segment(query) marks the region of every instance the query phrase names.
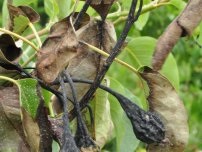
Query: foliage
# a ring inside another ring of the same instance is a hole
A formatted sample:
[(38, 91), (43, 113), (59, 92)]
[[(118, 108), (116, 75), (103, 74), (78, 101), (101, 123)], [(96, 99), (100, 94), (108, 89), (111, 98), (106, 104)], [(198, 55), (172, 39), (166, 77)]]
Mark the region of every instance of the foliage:
[[(202, 150), (201, 139), (202, 139), (201, 126), (202, 121), (201, 116), (202, 112), (200, 107), (202, 100), (201, 83), (202, 71), (201, 67), (202, 61), (201, 57), (202, 53), (200, 42), (202, 43), (202, 25), (188, 38), (183, 38), (176, 46), (166, 62), (161, 72), (172, 84), (179, 93), (187, 109), (189, 117), (190, 136), (188, 145), (186, 151)], [(143, 66), (150, 66), (150, 64), (156, 41), (168, 25), (180, 12), (188, 2), (181, 0), (170, 0), (163, 2), (161, 6), (155, 5), (157, 1), (144, 0), (144, 5), (143, 10), (145, 11), (131, 29), (127, 38), (127, 44), (118, 58), (138, 69)], [(91, 133), (95, 135), (95, 139), (99, 139), (104, 151), (131, 152), (146, 149), (140, 144), (138, 148), (139, 141), (133, 134), (132, 127), (129, 121), (121, 107), (114, 97), (101, 90), (97, 90), (95, 97), (91, 103), (95, 120), (94, 129)], [(70, 14), (73, 10), (80, 11), (84, 3), (79, 1), (79, 4), (74, 8), (75, 0), (32, 0), (28, 1), (24, 0), (13, 0), (14, 6), (24, 5), (28, 5), (38, 12), (41, 18), (39, 22), (34, 24), (34, 28), (28, 26), (30, 22), (28, 16), (19, 16), (14, 20), (15, 28), (14, 32), (21, 35), (29, 40), (37, 49), (40, 47), (40, 38), (43, 43), (47, 35), (50, 27), (56, 22)], [(147, 89), (142, 87), (142, 81), (139, 76), (131, 72), (125, 67), (114, 62), (107, 74), (106, 82), (111, 88), (124, 95), (145, 109), (149, 108), (146, 100)], [(32, 79), (21, 79), (16, 81), (14, 77), (12, 77), (22, 91), (21, 104), (29, 113), (34, 118), (37, 112), (38, 101), (36, 93), (36, 81)], [(121, 33), (124, 25), (130, 5), (130, 0), (120, 0), (112, 6), (107, 19), (114, 23), (117, 36)], [(24, 67), (34, 67), (36, 62), (35, 55), (35, 51), (32, 45), (25, 43), (25, 41), (21, 41), (23, 53), (20, 57), (19, 63)], [(0, 24), (4, 27), (8, 27), (8, 13), (6, 4), (7, 0), (0, 1), (0, 6), (2, 10), (0, 13)], [(49, 109), (51, 114), (50, 102), (51, 92), (43, 91), (46, 105)], [(98, 14), (91, 8), (86, 12), (94, 17), (99, 18)], [(39, 39), (35, 38), (36, 34), (33, 36), (34, 31), (41, 31)], [(57, 149), (57, 143), (53, 144), (54, 149)], [(101, 128), (102, 123), (105, 127)], [(27, 102), (26, 96), (29, 98)]]

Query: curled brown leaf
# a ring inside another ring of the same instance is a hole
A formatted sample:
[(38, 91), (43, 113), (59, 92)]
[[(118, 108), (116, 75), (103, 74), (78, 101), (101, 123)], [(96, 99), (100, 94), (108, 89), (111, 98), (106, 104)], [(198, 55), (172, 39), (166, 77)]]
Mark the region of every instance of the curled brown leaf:
[(168, 80), (159, 73), (154, 71), (148, 67), (144, 67), (143, 72), (140, 73), (141, 75), (146, 81), (150, 90), (149, 97), (148, 96), (149, 107), (150, 111), (155, 112), (159, 115), (165, 126), (166, 132), (165, 136), (165, 140), (161, 143), (149, 144), (148, 147), (148, 151), (151, 152), (162, 152), (160, 151), (169, 152), (183, 152), (188, 141), (189, 132), (188, 127), (188, 120), (186, 111), (182, 101), (180, 99), (174, 88)]
[(77, 53), (78, 43), (77, 38), (71, 23), (70, 18), (71, 17), (68, 17), (54, 24), (51, 28), (50, 33), (48, 37), (45, 41), (42, 47), (37, 54), (37, 66), (36, 64), (37, 69), (37, 73), (39, 77), (47, 83), (49, 83), (55, 80), (55, 79), (61, 71), (65, 69), (65, 68), (69, 63), (69, 62)]
[[(74, 77), (84, 79), (94, 80), (97, 74), (103, 65), (106, 58), (88, 48), (86, 45), (80, 43), (77, 50), (77, 55), (69, 61), (69, 64), (66, 69), (71, 76)], [(84, 41), (96, 47), (101, 48), (105, 50), (109, 53), (114, 45), (115, 43), (116, 36), (115, 32), (114, 27), (110, 22), (106, 22), (102, 25), (102, 29), (100, 31), (99, 23), (100, 22), (93, 19), (89, 21), (89, 23), (82, 27), (78, 30), (76, 31), (76, 35), (79, 41)], [(75, 87), (77, 91), (77, 97), (79, 101), (82, 97), (83, 97), (90, 87), (89, 85), (85, 84), (75, 84)], [(67, 86), (67, 95), (68, 97), (72, 97), (70, 89), (68, 85)], [(54, 100), (54, 105), (58, 105), (57, 101), (54, 97), (53, 102)]]
[[(91, 7), (92, 7), (99, 13), (102, 18), (105, 18), (108, 13), (109, 10), (111, 6), (114, 2), (116, 0), (92, 0), (91, 3)], [(86, 0), (82, 0), (84, 1)]]

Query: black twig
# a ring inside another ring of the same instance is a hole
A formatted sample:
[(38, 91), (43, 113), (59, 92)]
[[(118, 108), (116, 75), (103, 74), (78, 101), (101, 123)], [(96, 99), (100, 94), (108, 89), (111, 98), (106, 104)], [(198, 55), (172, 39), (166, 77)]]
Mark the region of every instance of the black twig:
[[(165, 137), (165, 130), (164, 125), (159, 117), (156, 113), (148, 111), (145, 111), (142, 109), (137, 105), (124, 96), (112, 90), (112, 89), (102, 85), (99, 85), (100, 88), (108, 92), (114, 96), (115, 97), (116, 97), (127, 116), (130, 120), (133, 127), (133, 130), (137, 138), (142, 141), (149, 144), (156, 142), (161, 142)], [(90, 80), (73, 79), (74, 82), (84, 83), (91, 84), (94, 82)], [(68, 82), (68, 80), (65, 80), (65, 82)]]
[(90, 5), (92, 0), (86, 0), (84, 5), (82, 9), (78, 14), (75, 20), (74, 25), (75, 30), (78, 30), (80, 25), (81, 19), (82, 19), (85, 12), (86, 12)]
[[(120, 53), (121, 48), (123, 45), (126, 38), (131, 27), (138, 18), (140, 15), (142, 9), (143, 1), (144, 0), (140, 0), (139, 8), (136, 15), (134, 15), (136, 8), (137, 4), (137, 0), (132, 0), (131, 6), (126, 23), (120, 37), (112, 50), (110, 55), (107, 59), (104, 65), (101, 70), (98, 74), (93, 83), (88, 91), (83, 97), (80, 102), (80, 105), (81, 109), (85, 108), (91, 98), (100, 84), (109, 68), (112, 63), (117, 55)], [(73, 113), (76, 111), (72, 111)]]
[(80, 111), (80, 106), (77, 99), (76, 90), (74, 86), (74, 84), (72, 80), (70, 75), (69, 75), (67, 71), (65, 71), (64, 76), (69, 83), (72, 93), (73, 100), (74, 102), (74, 106), (76, 110), (77, 116), (77, 130), (75, 136), (75, 141), (77, 145), (80, 149), (82, 147), (84, 148), (89, 147), (93, 146), (91, 147), (96, 147), (95, 143), (94, 142), (90, 136), (88, 132), (87, 128), (82, 118), (81, 109)]
[(63, 129), (64, 127), (63, 132), (64, 130), (63, 138), (63, 142), (61, 147), (61, 151), (63, 152), (67, 151), (71, 151), (70, 148), (71, 150), (72, 148), (72, 152), (74, 151), (77, 152), (79, 151), (74, 140), (74, 139), (71, 134), (69, 126), (69, 121), (67, 107), (67, 97), (65, 88), (65, 84), (63, 78), (64, 77), (59, 77), (59, 80), (62, 92), (63, 98), (62, 97), (63, 107)]

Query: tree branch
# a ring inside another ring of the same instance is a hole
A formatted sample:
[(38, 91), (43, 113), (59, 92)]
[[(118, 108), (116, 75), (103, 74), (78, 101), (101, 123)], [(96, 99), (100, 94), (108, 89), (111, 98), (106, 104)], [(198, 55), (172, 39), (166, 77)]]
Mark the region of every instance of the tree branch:
[[(98, 74), (93, 83), (88, 91), (81, 100), (80, 102), (80, 106), (82, 110), (88, 103), (92, 96), (95, 92), (96, 90), (99, 86), (101, 82), (109, 68), (112, 63), (118, 54), (120, 53), (122, 45), (123, 45), (126, 38), (131, 27), (138, 18), (141, 12), (142, 7), (143, 3), (143, 0), (140, 0), (140, 3), (139, 8), (136, 15), (135, 16), (135, 12), (137, 4), (137, 0), (132, 0), (131, 6), (125, 26), (121, 35), (116, 44), (112, 50), (111, 54), (110, 55), (107, 59), (104, 65), (101, 70)], [(71, 114), (75, 112), (75, 108), (72, 112), (71, 110)]]

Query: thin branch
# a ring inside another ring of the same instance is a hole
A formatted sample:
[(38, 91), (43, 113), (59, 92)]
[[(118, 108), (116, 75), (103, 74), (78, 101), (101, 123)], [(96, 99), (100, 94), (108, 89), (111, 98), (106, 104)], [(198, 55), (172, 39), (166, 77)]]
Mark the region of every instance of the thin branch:
[[(139, 8), (136, 15), (134, 15), (137, 4), (137, 0), (133, 0), (131, 4), (131, 6), (125, 26), (121, 35), (116, 44), (112, 50), (110, 55), (107, 59), (104, 65), (101, 70), (98, 74), (93, 83), (88, 91), (83, 97), (80, 102), (81, 109), (83, 109), (88, 103), (92, 96), (95, 92), (96, 90), (99, 86), (101, 82), (109, 68), (112, 63), (118, 54), (120, 53), (122, 45), (123, 45), (126, 38), (131, 27), (138, 18), (141, 12), (142, 7), (143, 3), (143, 0), (140, 0), (140, 3)], [(74, 110), (70, 112), (75, 112), (75, 110)]]
[(62, 92), (63, 98), (62, 97), (63, 107), (63, 126), (64, 130), (63, 137), (63, 143), (61, 147), (61, 151), (64, 152), (70, 148), (74, 149), (75, 151), (75, 152), (79, 151), (74, 140), (73, 136), (71, 134), (69, 126), (69, 121), (67, 107), (67, 97), (65, 89), (65, 85), (64, 81), (62, 77), (59, 77), (59, 80)]
[(75, 30), (79, 29), (80, 24), (81, 20), (82, 19), (85, 12), (86, 12), (90, 5), (92, 0), (86, 0), (86, 1), (82, 9), (77, 16), (75, 20), (74, 25)]

